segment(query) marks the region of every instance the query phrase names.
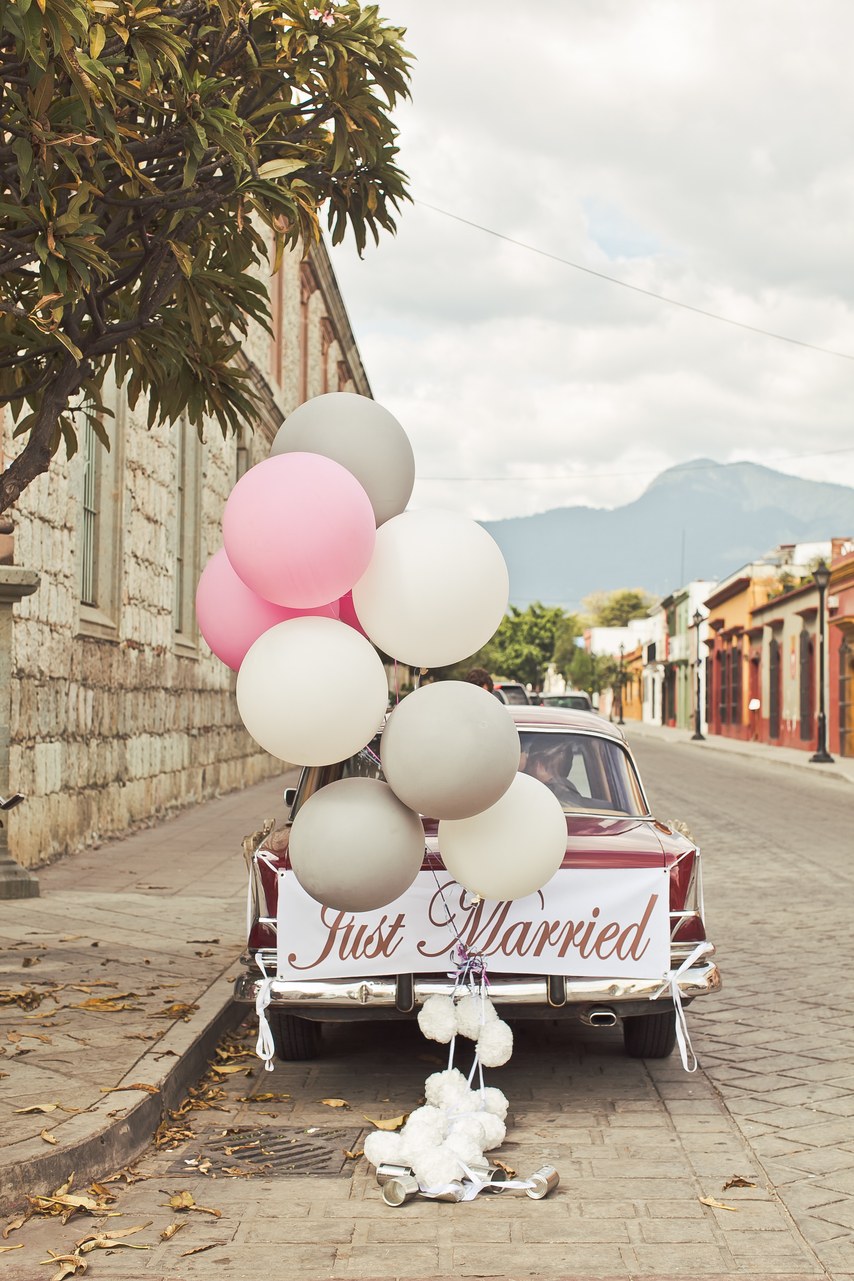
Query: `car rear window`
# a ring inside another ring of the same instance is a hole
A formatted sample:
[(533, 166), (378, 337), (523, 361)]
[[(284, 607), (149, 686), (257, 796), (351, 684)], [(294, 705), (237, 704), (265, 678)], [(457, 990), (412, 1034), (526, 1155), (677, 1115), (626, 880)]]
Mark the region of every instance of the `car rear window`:
[(529, 705), (529, 699), (526, 691), (521, 685), (512, 685), (500, 684), (497, 687), (502, 693), (507, 704), (514, 705)]
[(648, 812), (638, 778), (628, 753), (619, 743), (605, 737), (578, 733), (519, 729), (522, 748), (521, 769), (546, 784), (560, 800), (565, 812), (610, 813), (632, 816), (642, 816)]

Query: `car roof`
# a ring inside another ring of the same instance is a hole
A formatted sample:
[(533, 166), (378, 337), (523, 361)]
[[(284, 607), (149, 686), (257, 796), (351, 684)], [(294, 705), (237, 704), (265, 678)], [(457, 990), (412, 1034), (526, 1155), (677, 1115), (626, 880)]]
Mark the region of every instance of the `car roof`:
[(507, 705), (506, 709), (519, 728), (538, 728), (556, 730), (575, 730), (588, 733), (595, 733), (625, 743), (625, 736), (618, 726), (595, 713), (575, 709), (536, 705), (526, 706)]

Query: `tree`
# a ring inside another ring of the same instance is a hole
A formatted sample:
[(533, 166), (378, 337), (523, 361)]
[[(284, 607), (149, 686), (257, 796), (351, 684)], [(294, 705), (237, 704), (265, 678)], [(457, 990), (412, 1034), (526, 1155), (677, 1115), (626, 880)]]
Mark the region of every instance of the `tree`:
[(643, 589), (620, 589), (610, 592), (597, 592), (585, 597), (582, 603), (594, 626), (608, 627), (625, 626), (633, 618), (647, 614), (650, 608), (656, 603), (656, 599)]
[(553, 655), (557, 630), (564, 616), (562, 609), (534, 602), (523, 611), (512, 605), (491, 641), (471, 661), (470, 666), (484, 666), (495, 674), (511, 678), (539, 689)]
[(348, 0), (316, 9), (300, 0), (0, 0), (0, 406), (9, 405), (25, 446), (0, 477), (0, 512), (9, 507), (36, 476), (46, 471), (62, 440), (72, 456), (81, 415), (108, 446), (101, 387), (111, 364), (132, 405), (147, 395), (149, 425), (186, 414), (200, 432), (207, 416), (226, 434), (252, 420), (256, 396), (233, 360), (251, 320), (269, 329), (268, 299), (259, 271), (271, 239), (276, 270), (286, 246), (310, 246), (320, 235), (319, 210), (326, 204), (333, 244), (351, 227), (360, 253), (370, 235), (395, 229), (393, 212), (407, 196), (389, 112), (408, 91), (408, 55), (402, 45), (403, 30), (383, 23), (375, 7)]
[(569, 673), (572, 684), (578, 689), (583, 690), (592, 696), (613, 685), (618, 678), (617, 663), (608, 656), (596, 655), (583, 648), (576, 648), (575, 655)]
[(567, 680), (571, 680), (572, 668), (579, 650), (576, 642), (583, 632), (582, 620), (575, 614), (564, 614), (558, 623), (555, 633), (555, 640), (552, 658), (556, 671)]

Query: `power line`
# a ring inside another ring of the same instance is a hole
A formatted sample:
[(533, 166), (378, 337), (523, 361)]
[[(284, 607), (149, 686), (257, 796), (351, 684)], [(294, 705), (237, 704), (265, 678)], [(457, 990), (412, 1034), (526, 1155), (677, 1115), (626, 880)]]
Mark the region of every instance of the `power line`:
[[(630, 477), (659, 476), (662, 472), (651, 472), (641, 473), (634, 470), (630, 471), (599, 473), (592, 472), (576, 473), (552, 473), (534, 476), (518, 476), (514, 475), (494, 476), (417, 476), (417, 481), (446, 482), (494, 482), (537, 483), (550, 480), (570, 480), (581, 481)], [(765, 461), (771, 463), (801, 460), (849, 453), (854, 453), (854, 446), (808, 453), (770, 457)], [(687, 473), (738, 465), (738, 462), (727, 463), (711, 462), (690, 466), (682, 465)], [(751, 463), (758, 466), (765, 466), (750, 460), (738, 460), (742, 463)], [(664, 469), (671, 470), (680, 465), (676, 464), (673, 468)]]
[(784, 342), (847, 360), (854, 360), (854, 354), (842, 352), (772, 331), (713, 312), (658, 293), (577, 263), (436, 206), (418, 198), (414, 203), (462, 224), (557, 263), (648, 297), (711, 319)]

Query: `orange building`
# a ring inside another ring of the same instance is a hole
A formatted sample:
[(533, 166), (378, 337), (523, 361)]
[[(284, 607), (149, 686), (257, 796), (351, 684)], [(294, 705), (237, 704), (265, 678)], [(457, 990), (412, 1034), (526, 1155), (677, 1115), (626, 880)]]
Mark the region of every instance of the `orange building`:
[(831, 752), (846, 757), (854, 757), (854, 550), (849, 550), (832, 563), (827, 601), (828, 621), (827, 634), (828, 656), (828, 745)]
[(706, 718), (709, 733), (746, 739), (760, 735), (756, 716), (761, 695), (760, 650), (752, 630), (752, 615), (780, 586), (780, 567), (772, 564), (759, 563), (746, 566), (735, 576), (721, 585), (704, 603), (707, 610)]

